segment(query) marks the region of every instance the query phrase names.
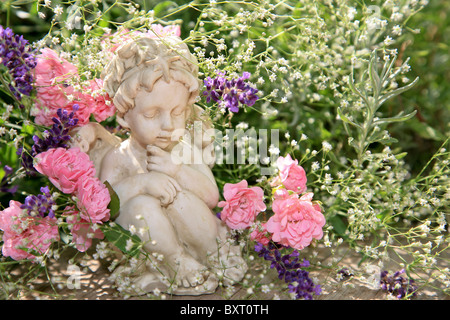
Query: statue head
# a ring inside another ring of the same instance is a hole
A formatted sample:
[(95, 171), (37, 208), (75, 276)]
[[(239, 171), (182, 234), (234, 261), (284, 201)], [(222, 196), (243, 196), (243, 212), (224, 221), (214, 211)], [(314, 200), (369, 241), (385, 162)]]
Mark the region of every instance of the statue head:
[[(127, 42), (117, 49), (115, 56), (103, 72), (105, 90), (113, 100), (117, 110), (117, 119), (120, 124), (136, 134), (138, 138), (142, 138), (142, 145), (149, 144), (154, 140), (162, 143), (174, 129), (180, 129), (191, 114), (194, 103), (199, 93), (200, 84), (198, 77), (198, 69), (196, 59), (189, 51), (188, 47), (178, 37), (170, 36), (159, 39), (140, 36)], [(151, 138), (149, 131), (154, 131)], [(146, 139), (141, 135), (148, 135)]]
[(112, 99), (117, 109), (117, 115), (120, 119), (127, 111), (135, 106), (135, 99), (138, 91), (143, 90), (151, 92), (156, 81), (161, 79), (167, 82), (171, 80), (177, 81), (186, 86), (191, 94), (189, 103), (192, 105), (198, 96), (200, 85), (198, 77), (198, 69), (196, 57), (191, 54), (187, 45), (183, 43), (179, 37), (173, 36), (169, 36), (162, 38), (152, 38), (144, 36), (139, 36), (128, 41), (116, 50), (115, 55), (103, 72), (102, 76), (104, 80), (104, 87), (106, 91)]

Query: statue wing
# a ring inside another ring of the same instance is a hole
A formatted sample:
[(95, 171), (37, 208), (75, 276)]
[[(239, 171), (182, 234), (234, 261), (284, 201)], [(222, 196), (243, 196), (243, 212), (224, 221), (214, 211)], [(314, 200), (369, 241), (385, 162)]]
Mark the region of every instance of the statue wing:
[(71, 132), (72, 139), (71, 144), (72, 147), (79, 147), (80, 150), (88, 154), (96, 169), (96, 175), (98, 178), (101, 171), (101, 164), (104, 157), (111, 149), (119, 145), (122, 141), (121, 139), (107, 130), (97, 122), (89, 122), (87, 125), (73, 129)]

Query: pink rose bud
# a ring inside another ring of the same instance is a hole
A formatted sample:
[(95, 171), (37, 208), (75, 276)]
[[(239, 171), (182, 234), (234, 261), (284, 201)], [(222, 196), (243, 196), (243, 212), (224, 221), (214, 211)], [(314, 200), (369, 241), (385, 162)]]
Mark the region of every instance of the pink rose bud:
[(300, 194), (306, 191), (306, 187), (307, 179), (305, 170), (299, 165), (297, 160), (293, 160), (289, 154), (285, 157), (279, 157), (277, 160), (277, 166), (279, 170), (279, 174), (272, 183), (272, 186), (283, 185), (287, 189), (295, 192)]

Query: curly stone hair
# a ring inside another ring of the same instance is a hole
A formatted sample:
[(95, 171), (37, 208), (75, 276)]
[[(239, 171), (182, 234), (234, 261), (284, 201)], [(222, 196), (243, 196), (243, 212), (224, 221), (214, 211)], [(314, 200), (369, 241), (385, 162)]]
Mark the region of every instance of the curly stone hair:
[(117, 111), (117, 116), (122, 118), (127, 111), (134, 107), (134, 101), (138, 91), (143, 89), (150, 92), (155, 82), (161, 78), (168, 83), (171, 79), (183, 83), (188, 89), (191, 94), (188, 105), (193, 105), (199, 93), (200, 85), (198, 77), (198, 71), (197, 60), (190, 52), (187, 45), (182, 42), (180, 38), (173, 36), (164, 37), (163, 39), (141, 36), (125, 43), (117, 49), (113, 58), (102, 73), (104, 81), (104, 87), (106, 91), (112, 99)]

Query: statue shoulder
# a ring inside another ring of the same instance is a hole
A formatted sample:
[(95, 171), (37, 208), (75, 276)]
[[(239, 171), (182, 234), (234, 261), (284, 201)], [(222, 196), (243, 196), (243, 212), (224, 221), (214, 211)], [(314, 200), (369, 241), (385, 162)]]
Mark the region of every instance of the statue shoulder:
[(98, 176), (101, 171), (104, 157), (111, 151), (115, 149), (120, 145), (122, 140), (118, 137), (107, 130), (98, 123), (92, 122), (84, 126), (76, 128), (71, 131), (72, 141), (71, 143), (73, 147), (79, 147), (80, 150), (88, 154), (96, 169)]

